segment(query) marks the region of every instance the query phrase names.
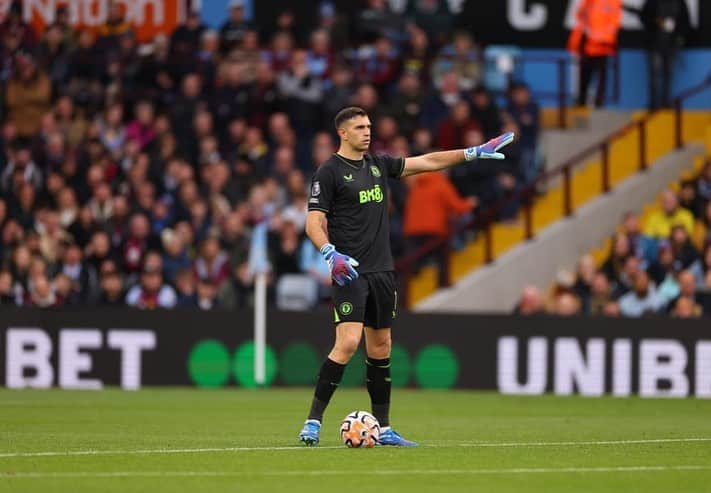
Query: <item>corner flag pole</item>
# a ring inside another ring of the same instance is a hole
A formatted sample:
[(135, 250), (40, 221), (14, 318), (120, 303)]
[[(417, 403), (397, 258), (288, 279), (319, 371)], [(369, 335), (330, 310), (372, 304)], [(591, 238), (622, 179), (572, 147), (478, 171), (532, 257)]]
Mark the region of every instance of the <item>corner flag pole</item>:
[(267, 232), (269, 223), (268, 218), (256, 225), (253, 231), (248, 262), (250, 271), (254, 274), (254, 381), (258, 387), (266, 385), (266, 321), (267, 299), (267, 279), (271, 268), (267, 253)]
[(266, 272), (262, 271), (256, 275), (255, 282), (254, 324), (254, 367), (255, 383), (259, 386), (263, 386), (266, 381), (266, 366), (265, 362), (266, 354), (266, 330), (267, 290), (267, 276)]

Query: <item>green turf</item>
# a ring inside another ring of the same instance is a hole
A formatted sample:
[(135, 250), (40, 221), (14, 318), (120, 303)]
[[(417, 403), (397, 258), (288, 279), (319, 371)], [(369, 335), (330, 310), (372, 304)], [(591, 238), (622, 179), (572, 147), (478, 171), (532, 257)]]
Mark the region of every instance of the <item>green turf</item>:
[[(179, 491), (224, 492), (248, 491), (331, 492), (479, 491), (486, 492), (650, 492), (711, 491), (711, 401), (691, 400), (600, 399), (543, 397), (505, 397), (486, 393), (431, 391), (396, 391), (393, 409), (394, 423), (402, 434), (423, 443), (418, 449), (377, 448), (364, 451), (338, 447), (338, 421), (351, 410), (368, 408), (367, 394), (362, 389), (339, 389), (328, 412), (320, 447), (314, 449), (185, 451), (177, 453), (126, 453), (132, 451), (249, 447), (289, 447), (294, 445), (311, 395), (307, 389), (258, 391), (232, 390), (209, 391), (160, 389), (136, 392), (0, 391), (0, 492), (174, 492)], [(572, 442), (681, 439), (706, 437), (709, 441), (663, 441), (643, 443), (556, 444), (550, 442)], [(69, 451), (117, 451), (101, 455), (7, 456), (23, 452), (65, 452)], [(656, 470), (619, 470), (640, 467), (660, 467)], [(702, 466), (691, 471), (686, 466)]]

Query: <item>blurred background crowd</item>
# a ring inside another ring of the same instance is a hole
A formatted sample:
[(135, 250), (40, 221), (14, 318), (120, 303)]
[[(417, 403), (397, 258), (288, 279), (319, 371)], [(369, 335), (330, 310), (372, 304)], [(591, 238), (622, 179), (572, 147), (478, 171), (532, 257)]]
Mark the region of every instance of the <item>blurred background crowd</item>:
[(561, 270), (547, 294), (533, 286), (525, 287), (514, 313), (529, 315), (548, 313), (566, 316), (579, 314), (633, 317), (663, 315), (684, 318), (693, 318), (711, 314), (711, 160), (708, 160), (699, 175), (693, 179), (681, 181), (675, 189), (663, 191), (657, 208), (649, 211), (644, 219), (632, 212), (625, 213), (618, 230), (611, 240), (609, 253), (600, 267), (593, 256), (589, 254), (579, 258), (576, 272)]
[[(332, 119), (339, 109), (354, 104), (369, 111), (375, 134), (371, 151), (401, 156), (476, 145), (506, 130), (520, 135), (503, 165), (462, 166), (446, 174), (432, 174), (392, 183), (391, 224), (394, 255), (401, 256), (431, 238), (449, 235), (449, 227), (535, 179), (541, 164), (538, 155), (539, 110), (524, 83), (514, 83), (506, 94), (490, 94), (482, 82), (482, 57), (474, 33), (456, 30), (457, 19), (442, 1), (413, 2), (403, 15), (394, 15), (383, 1), (371, 0), (358, 15), (346, 18), (324, 1), (312, 26), (296, 25), (292, 11), (276, 12), (272, 26), (257, 25), (246, 19), (243, 2), (231, 0), (227, 20), (218, 31), (207, 28), (195, 11), (169, 36), (159, 36), (145, 44), (139, 43), (119, 4), (110, 4), (107, 20), (98, 30), (72, 28), (66, 7), (58, 9), (55, 21), (40, 34), (23, 21), (19, 2), (14, 2), (0, 28), (2, 104), (0, 146), (0, 304), (43, 307), (127, 305), (142, 308), (236, 308), (251, 304), (255, 249), (266, 248), (270, 269), (270, 300), (276, 300), (280, 279), (306, 280), (314, 304), (326, 296), (330, 282), (327, 266), (304, 235), (308, 183), (315, 168), (334, 153), (338, 145)], [(618, 276), (627, 268), (616, 249), (610, 273)], [(267, 235), (253, 235), (260, 224)], [(514, 217), (516, 204), (503, 217)]]

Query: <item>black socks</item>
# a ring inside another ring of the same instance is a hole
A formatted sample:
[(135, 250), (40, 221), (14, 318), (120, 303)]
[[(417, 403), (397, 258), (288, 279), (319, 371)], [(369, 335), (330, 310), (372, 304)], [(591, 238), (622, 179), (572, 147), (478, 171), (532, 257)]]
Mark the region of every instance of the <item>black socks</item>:
[[(390, 359), (376, 359), (368, 357), (366, 361), (367, 371), (367, 387), (371, 400), (373, 414), (379, 422), (381, 427), (389, 427), (389, 417), (391, 386), (390, 369)], [(322, 421), (324, 412), (330, 400), (342, 378), (345, 366), (327, 358), (320, 369), (311, 408), (307, 419)]]
[(385, 427), (389, 426), (389, 414), (391, 389), (390, 366), (390, 359), (376, 359), (368, 357), (366, 361), (367, 369), (367, 389), (371, 398), (372, 410), (381, 427)]
[(308, 418), (321, 422), (325, 410), (332, 396), (339, 384), (342, 378), (345, 366), (327, 358), (321, 367), (316, 385), (315, 392)]

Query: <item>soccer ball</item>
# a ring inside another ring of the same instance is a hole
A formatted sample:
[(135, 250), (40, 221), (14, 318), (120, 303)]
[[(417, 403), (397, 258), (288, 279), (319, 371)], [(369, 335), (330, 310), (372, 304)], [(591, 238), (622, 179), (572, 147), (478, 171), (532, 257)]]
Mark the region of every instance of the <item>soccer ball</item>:
[(376, 418), (370, 413), (363, 411), (354, 411), (346, 416), (342, 422), (340, 430), (341, 437), (345, 445), (352, 448), (356, 448), (365, 447), (369, 448), (375, 446), (379, 440), (380, 430), (380, 426)]

